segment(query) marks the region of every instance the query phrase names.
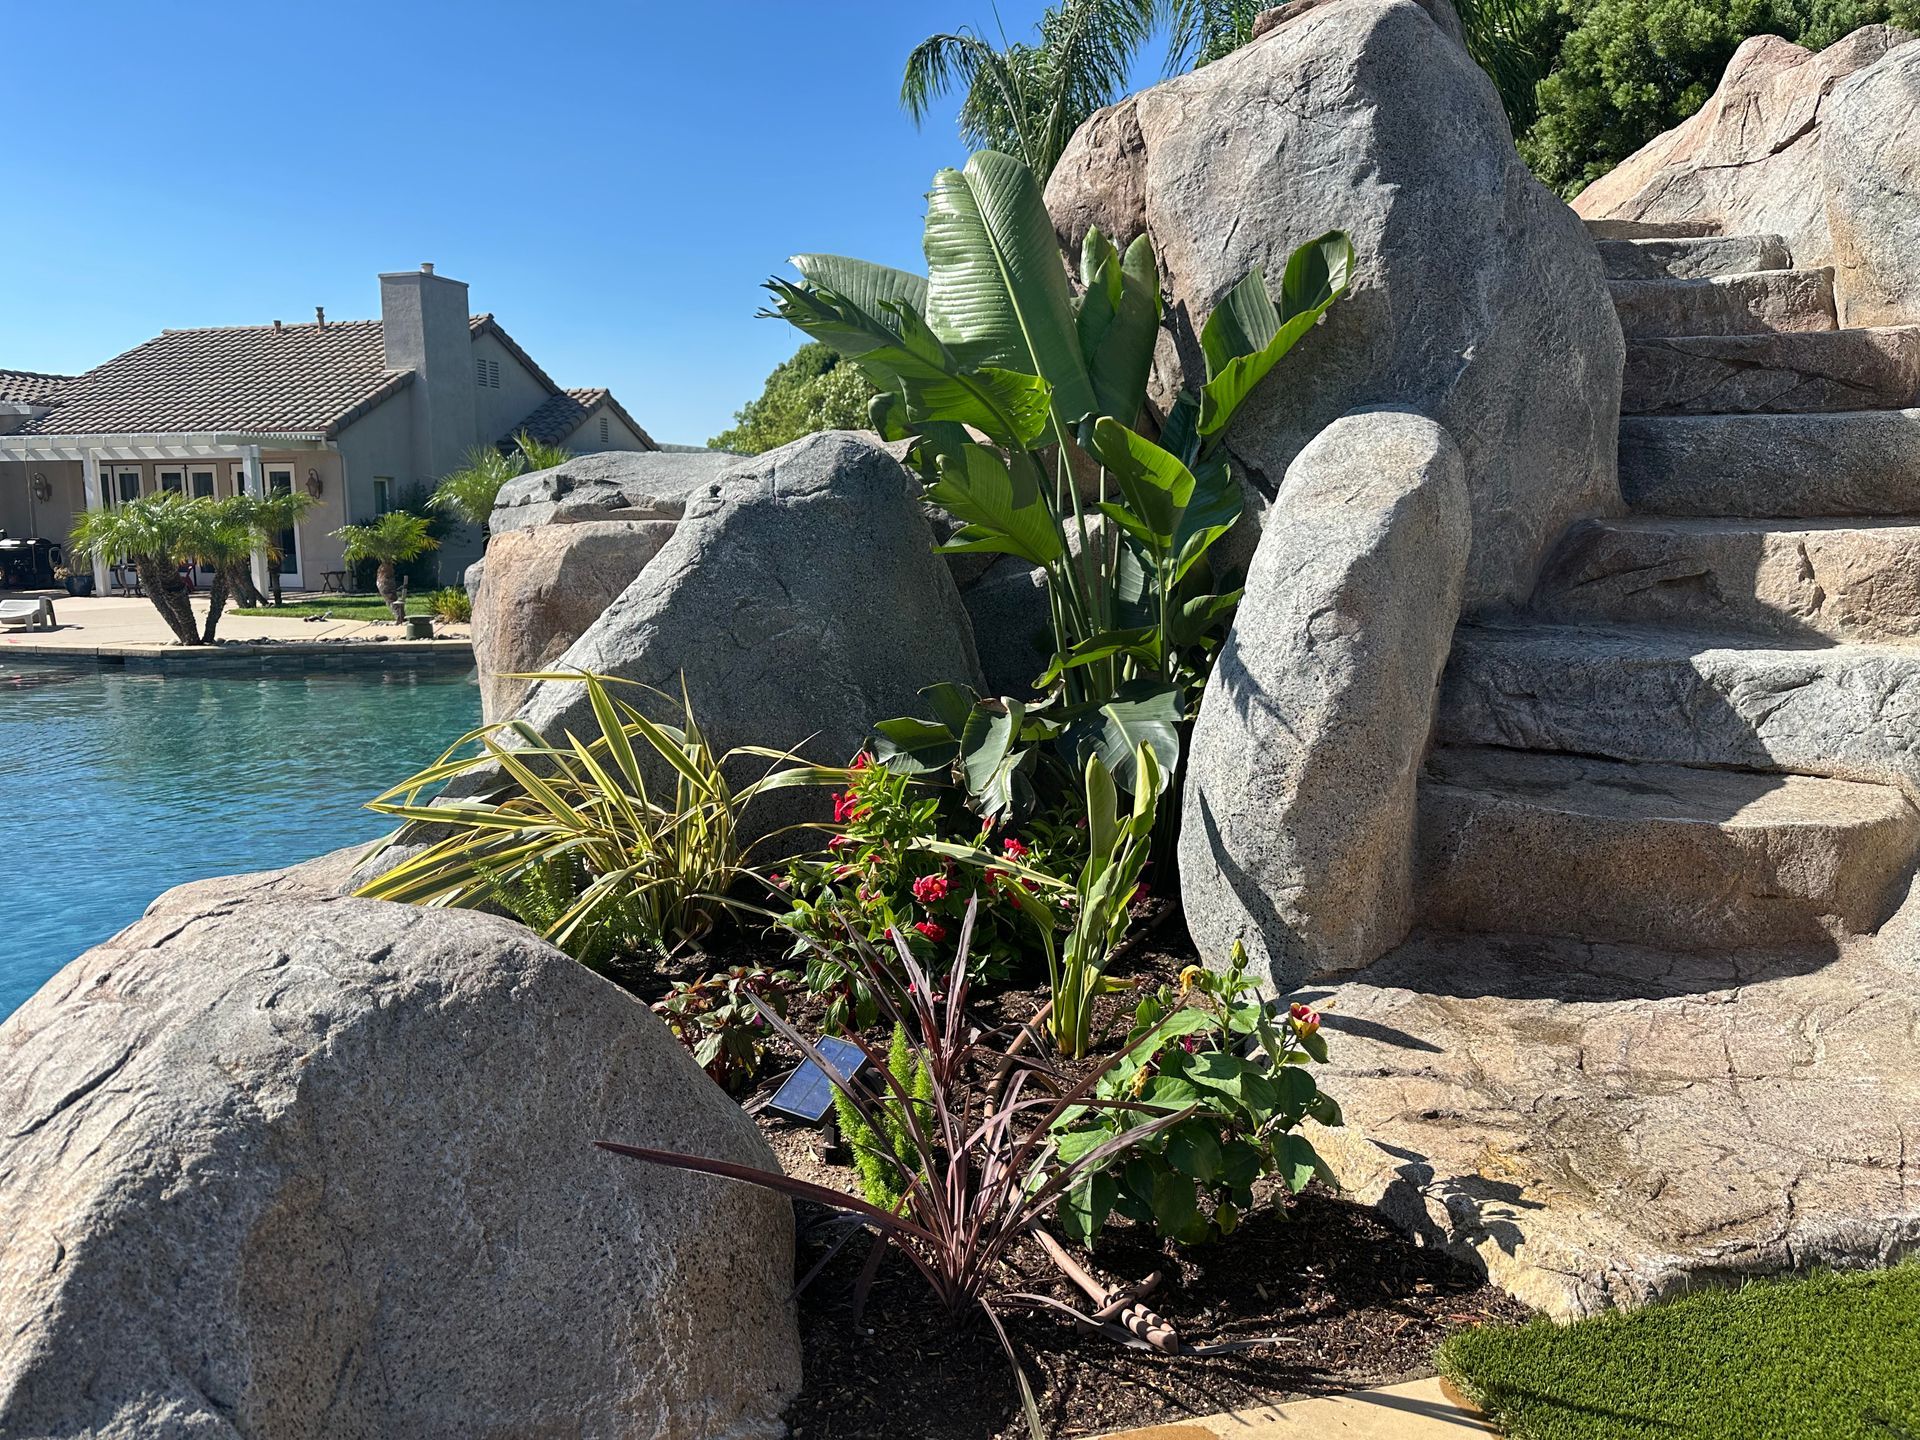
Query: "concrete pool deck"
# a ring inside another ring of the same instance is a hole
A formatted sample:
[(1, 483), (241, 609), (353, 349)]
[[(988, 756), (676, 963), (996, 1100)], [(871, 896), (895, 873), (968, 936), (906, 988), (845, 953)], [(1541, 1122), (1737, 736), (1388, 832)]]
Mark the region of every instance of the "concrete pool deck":
[[(471, 663), (470, 627), (465, 624), (439, 624), (433, 640), (406, 640), (397, 624), (353, 618), (286, 617), (223, 611), (215, 646), (191, 647), (179, 645), (150, 601), (137, 597), (75, 597), (52, 594), (57, 628), (49, 631), (9, 626), (0, 630), (0, 662), (12, 659), (186, 667), (283, 661), (314, 665), (392, 662), (425, 663)], [(206, 596), (193, 596), (195, 614), (204, 623)], [(302, 597), (301, 603), (324, 603), (328, 596)]]

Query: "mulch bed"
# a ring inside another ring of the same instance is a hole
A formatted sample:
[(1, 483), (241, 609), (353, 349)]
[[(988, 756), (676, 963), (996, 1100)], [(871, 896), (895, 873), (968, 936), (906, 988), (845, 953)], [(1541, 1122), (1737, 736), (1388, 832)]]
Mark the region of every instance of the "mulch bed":
[[(1192, 1346), (1272, 1337), (1267, 1348), (1207, 1357), (1168, 1357), (1078, 1332), (1066, 1316), (1037, 1306), (1007, 1311), (1004, 1319), (1052, 1437), (1085, 1436), (1426, 1375), (1438, 1342), (1464, 1326), (1525, 1319), (1529, 1312), (1460, 1263), (1412, 1244), (1376, 1215), (1316, 1185), (1297, 1197), (1268, 1182), (1259, 1205), (1229, 1239), (1192, 1249), (1163, 1244), (1147, 1229), (1116, 1220), (1101, 1238), (1095, 1270), (1112, 1280), (1140, 1280), (1158, 1269), (1165, 1278), (1147, 1302)], [(856, 1324), (852, 1296), (869, 1242), (856, 1236), (799, 1295), (805, 1383), (787, 1418), (798, 1440), (1024, 1440), (1027, 1432), (1009, 1361), (990, 1327), (977, 1315), (956, 1326), (937, 1310), (923, 1280), (904, 1259), (889, 1253)], [(1176, 909), (1155, 901), (1110, 971), (1149, 987), (1173, 980), (1195, 957)], [(762, 1110), (759, 1122), (786, 1173), (858, 1193), (852, 1170), (828, 1161), (819, 1132)], [(1084, 1298), (1030, 1241), (1012, 1256), (1006, 1289), (1035, 1292), (1084, 1309)], [(1047, 995), (1043, 984), (977, 990), (970, 1010), (984, 1025), (1009, 1030), (1032, 1016)], [(796, 1205), (801, 1232), (796, 1277), (812, 1272), (839, 1234), (823, 1207)], [(1135, 997), (1126, 993), (1103, 1002), (1108, 1033), (1124, 1035)], [(731, 963), (782, 964), (763, 943), (729, 946)], [(804, 1001), (793, 1016), (805, 1033), (816, 1027)]]

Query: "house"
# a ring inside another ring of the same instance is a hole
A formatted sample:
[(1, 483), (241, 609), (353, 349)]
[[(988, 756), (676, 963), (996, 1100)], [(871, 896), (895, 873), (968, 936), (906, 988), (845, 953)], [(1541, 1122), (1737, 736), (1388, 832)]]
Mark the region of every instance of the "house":
[[(304, 488), (317, 502), (304, 521), (280, 541), (285, 585), (319, 589), (344, 568), (335, 529), (380, 514), (457, 467), (475, 445), (506, 445), (522, 430), (578, 453), (659, 448), (606, 389), (561, 389), (490, 314), (471, 314), (466, 283), (435, 274), (432, 265), (379, 277), (381, 319), (285, 324), (170, 330), (76, 377), (0, 369), (0, 530), (64, 544), (78, 513), (164, 490), (201, 497)], [(484, 547), (477, 529), (460, 526), (442, 542), (441, 574), (455, 577)], [(105, 593), (106, 574), (97, 566), (96, 582)]]

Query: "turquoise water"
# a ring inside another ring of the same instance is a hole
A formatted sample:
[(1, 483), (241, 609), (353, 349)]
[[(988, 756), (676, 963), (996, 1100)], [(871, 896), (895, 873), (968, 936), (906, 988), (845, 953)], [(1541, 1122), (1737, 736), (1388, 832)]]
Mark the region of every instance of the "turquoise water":
[(8, 665), (0, 656), (0, 1018), (10, 1013), (64, 963), (134, 920), (159, 891), (190, 880), (289, 864), (385, 832), (385, 822), (361, 808), (366, 800), (431, 760), (479, 721), (479, 695), (468, 671), (363, 670), (315, 674), (194, 676)]

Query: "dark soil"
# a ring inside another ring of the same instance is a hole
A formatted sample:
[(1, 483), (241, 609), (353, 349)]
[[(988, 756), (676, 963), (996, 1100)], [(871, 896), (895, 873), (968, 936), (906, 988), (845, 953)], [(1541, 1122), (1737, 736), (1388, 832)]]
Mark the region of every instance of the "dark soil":
[[(1060, 1312), (1008, 1300), (1001, 1306), (1007, 1328), (1052, 1437), (1087, 1436), (1427, 1374), (1436, 1345), (1454, 1330), (1488, 1321), (1525, 1319), (1528, 1312), (1461, 1264), (1410, 1243), (1375, 1214), (1315, 1186), (1298, 1197), (1269, 1191), (1233, 1236), (1212, 1246), (1182, 1249), (1124, 1221), (1110, 1225), (1098, 1247), (1096, 1271), (1111, 1281), (1139, 1281), (1158, 1269), (1165, 1278), (1147, 1301), (1192, 1347), (1270, 1338), (1260, 1349), (1207, 1357), (1168, 1357), (1081, 1332)], [(956, 1326), (934, 1305), (922, 1277), (900, 1256), (889, 1253), (856, 1324), (852, 1293), (871, 1241), (857, 1234), (800, 1294), (805, 1388), (787, 1414), (794, 1436), (806, 1440), (1023, 1440), (1027, 1433), (1011, 1365), (990, 1325), (977, 1315)], [(1177, 915), (1156, 907), (1112, 971), (1152, 987), (1194, 960)], [(822, 1151), (822, 1134), (762, 1111), (759, 1120), (786, 1173), (852, 1191), (854, 1176)], [(1013, 1256), (1004, 1290), (1034, 1292), (1083, 1309), (1086, 1300), (1031, 1241)], [(982, 1023), (1012, 1031), (1045, 1001), (1045, 982), (977, 993), (971, 1009)], [(812, 1271), (843, 1232), (821, 1207), (799, 1204), (798, 1277)], [(1108, 1026), (1122, 1036), (1134, 999), (1125, 993), (1106, 1002)]]

